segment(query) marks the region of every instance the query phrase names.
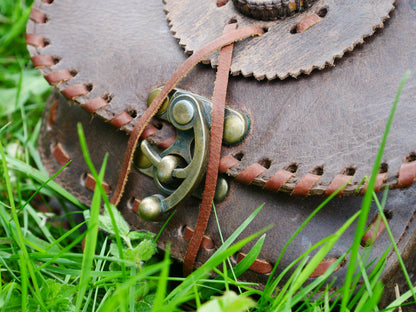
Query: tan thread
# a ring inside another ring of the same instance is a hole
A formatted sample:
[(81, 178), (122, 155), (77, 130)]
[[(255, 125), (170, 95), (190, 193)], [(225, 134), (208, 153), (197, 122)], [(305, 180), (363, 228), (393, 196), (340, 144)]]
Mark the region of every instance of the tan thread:
[(122, 112), (114, 117), (114, 118), (110, 120), (110, 124), (114, 126), (115, 127), (120, 128), (125, 125), (131, 122), (134, 119), (126, 112)]
[(26, 43), (27, 45), (31, 45), (37, 47), (45, 47), (46, 43), (45, 38), (39, 35), (35, 34), (26, 34)]
[(84, 95), (85, 95), (89, 92), (86, 86), (82, 84), (78, 85), (76, 85), (70, 86), (61, 91), (64, 96), (68, 99), (73, 100), (77, 97)]
[[(363, 195), (367, 188), (367, 181), (362, 185), (350, 183), (354, 176), (342, 173), (338, 175), (327, 185), (317, 184), (321, 177), (311, 172), (300, 178), (285, 169), (280, 169), (272, 176), (265, 180), (263, 174), (267, 169), (256, 163), (250, 165), (242, 169), (230, 170), (242, 162), (230, 154), (222, 157), (220, 161), (219, 172), (227, 174), (233, 177), (238, 181), (244, 184), (254, 184), (268, 190), (276, 192), (288, 192), (295, 196), (323, 195), (328, 196), (345, 184), (344, 188), (340, 191), (340, 195), (350, 195), (354, 194)], [(414, 182), (416, 175), (416, 160), (409, 162), (404, 162), (401, 166), (396, 180), (392, 179), (386, 181), (387, 172), (379, 173), (377, 177), (374, 191), (377, 192), (387, 186), (391, 188), (401, 188), (410, 186)], [(265, 169), (261, 171), (259, 166)]]
[(47, 80), (50, 85), (54, 85), (62, 82), (67, 81), (73, 78), (73, 77), (69, 70), (61, 70), (53, 72), (44, 75), (45, 79)]
[[(84, 183), (85, 187), (92, 191), (94, 191), (95, 190), (96, 182), (95, 178), (89, 173), (86, 176)], [(103, 181), (102, 180), (102, 185), (104, 189), (107, 194), (111, 193), (111, 188), (109, 184)]]
[(63, 147), (61, 143), (58, 143), (55, 148), (54, 148), (52, 153), (58, 163), (62, 166), (67, 164), (71, 159)]
[(47, 20), (46, 14), (45, 14), (38, 10), (34, 8), (32, 8), (29, 19), (35, 22), (40, 24), (45, 23)]
[(48, 55), (37, 55), (31, 58), (31, 59), (34, 65), (34, 67), (38, 69), (44, 67), (49, 67), (55, 65), (56, 63), (54, 58)]
[[(206, 250), (209, 250), (214, 249), (215, 245), (212, 239), (206, 235), (203, 235), (203, 237), (200, 248), (201, 247)], [(189, 226), (186, 226), (183, 236), (184, 239), (189, 242), (192, 238), (194, 232), (193, 228), (192, 230)]]
[[(313, 278), (321, 276), (326, 273), (326, 271), (339, 259), (335, 257), (333, 257), (331, 258), (322, 260), (321, 262), (312, 273), (312, 274), (308, 277)], [(334, 272), (335, 272), (340, 269), (343, 265), (342, 261), (335, 269)]]
[[(268, 274), (272, 271), (273, 267), (270, 263), (264, 260), (258, 259), (257, 258), (249, 268), (249, 270), (253, 271), (260, 274)], [(239, 252), (237, 256), (237, 262), (239, 262), (244, 259), (247, 255), (243, 253)]]
[(91, 113), (93, 113), (102, 108), (103, 108), (110, 104), (109, 103), (101, 97), (100, 97), (93, 99), (80, 106), (88, 112)]

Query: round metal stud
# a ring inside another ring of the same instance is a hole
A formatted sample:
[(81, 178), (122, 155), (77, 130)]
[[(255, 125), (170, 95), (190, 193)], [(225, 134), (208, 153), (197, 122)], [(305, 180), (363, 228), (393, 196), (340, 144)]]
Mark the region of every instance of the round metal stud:
[(138, 212), (140, 216), (143, 220), (149, 221), (153, 221), (158, 219), (162, 213), (163, 211), (163, 202), (162, 204), (163, 197), (160, 195), (153, 195), (143, 199), (140, 203), (138, 207)]
[(179, 158), (173, 155), (168, 155), (164, 157), (163, 157), (160, 162), (157, 168), (157, 177), (160, 182), (169, 184), (169, 183), (173, 182), (173, 176), (172, 174), (174, 169), (175, 169), (179, 166), (181, 162)]
[[(149, 94), (147, 102), (147, 106), (150, 106), (153, 101), (161, 91), (161, 89), (155, 89)], [(164, 113), (165, 112), (167, 108), (169, 103), (169, 99), (167, 97), (163, 102), (156, 115), (160, 115)]]
[(172, 116), (178, 124), (183, 125), (185, 125), (189, 123), (193, 119), (195, 110), (191, 102), (186, 100), (179, 100), (174, 106), (172, 110)]
[(218, 202), (222, 202), (225, 198), (228, 192), (229, 188), (228, 182), (222, 177), (218, 177), (215, 193), (214, 197), (214, 201), (218, 203)]
[(223, 139), (224, 143), (229, 144), (235, 144), (239, 142), (243, 139), (246, 134), (247, 130), (247, 126), (246, 123), (242, 117), (237, 115), (230, 115), (225, 118), (224, 123), (224, 128)]

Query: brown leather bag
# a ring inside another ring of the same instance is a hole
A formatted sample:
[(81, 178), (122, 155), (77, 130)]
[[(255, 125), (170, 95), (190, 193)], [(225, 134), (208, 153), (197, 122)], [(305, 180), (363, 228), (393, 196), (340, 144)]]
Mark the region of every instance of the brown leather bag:
[[(210, 155), (210, 127), (218, 122), (210, 115), (213, 95), (214, 109), (226, 92), (213, 89), (227, 89), (223, 144), (218, 166), (210, 171), (219, 176), (216, 208), (222, 233), (226, 238), (263, 202), (265, 206), (243, 234), (249, 235), (272, 223), (274, 227), (268, 232), (261, 254), (242, 279), (264, 283), (284, 245), (300, 225), (325, 198), (341, 188), (339, 195), (328, 203), (308, 224), (286, 251), (278, 268), (278, 273), (316, 242), (334, 233), (350, 217), (359, 210), (375, 158), (400, 81), (407, 69), (414, 72), (405, 84), (389, 135), (376, 185), (379, 196), (386, 187), (390, 188), (384, 208), (395, 240), (410, 272), (414, 275), (416, 192), (416, 76), (416, 11), (410, 0), (346, 1), (325, 0), (305, 1), (225, 1), (205, 0), (125, 1), (36, 0), (27, 27), (27, 44), (34, 64), (51, 84), (61, 91), (52, 95), (45, 113), (38, 147), (44, 164), (51, 175), (71, 159), (71, 164), (55, 179), (86, 204), (90, 203), (95, 181), (83, 160), (76, 129), (77, 122), (82, 123), (94, 164), (99, 167), (105, 154), (110, 154), (104, 183), (109, 196), (113, 196), (118, 185), (122, 198), (117, 205), (133, 229), (159, 231), (163, 222), (146, 221), (142, 218), (163, 220), (175, 208), (175, 214), (162, 234), (158, 245), (163, 249), (168, 241), (172, 242), (172, 256), (183, 261), (197, 224), (204, 177)], [(379, 257), (391, 243), (383, 226), (372, 236), (379, 219), (375, 204), (370, 210), (367, 233), (363, 233), (362, 251), (371, 246), (370, 260)], [(196, 267), (205, 262), (222, 243), (214, 216), (208, 212), (207, 227), (197, 245)], [(310, 278), (319, 276), (351, 247), (356, 228), (350, 227)], [(124, 171), (130, 172), (124, 189), (118, 182), (131, 131), (141, 136), (142, 142), (131, 167), (124, 165)], [(388, 288), (404, 284), (395, 254), (388, 256), (383, 278)], [(233, 47), (229, 79), (216, 81), (216, 67), (228, 73), (224, 46)], [(148, 125), (142, 117), (155, 96), (163, 107)], [(336, 270), (334, 287), (338, 287), (345, 276), (347, 259)], [(173, 76), (178, 82), (164, 100), (159, 94)], [(192, 57), (196, 59), (204, 56), (201, 64), (174, 72)], [(233, 258), (239, 262), (251, 248), (249, 244)], [(202, 52), (206, 45), (218, 50), (206, 56)], [(228, 31), (226, 25), (232, 24), (239, 29)], [(154, 215), (148, 209), (163, 209)]]

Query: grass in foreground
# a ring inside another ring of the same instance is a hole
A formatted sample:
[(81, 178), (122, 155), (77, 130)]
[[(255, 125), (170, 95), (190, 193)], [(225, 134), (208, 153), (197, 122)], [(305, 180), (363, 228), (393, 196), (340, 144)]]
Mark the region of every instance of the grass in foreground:
[[(175, 278), (170, 275), (169, 247), (162, 258), (153, 256), (156, 237), (148, 233), (131, 232), (117, 211), (107, 201), (99, 181), (85, 224), (75, 224), (68, 231), (52, 225), (60, 221), (56, 215), (41, 213), (33, 208), (31, 198), (36, 194), (42, 198), (57, 198), (64, 204), (69, 202), (82, 212), (85, 207), (74, 197), (51, 180), (43, 169), (35, 146), (40, 126), (40, 117), (49, 87), (39, 73), (31, 67), (25, 47), (23, 35), (31, 1), (3, 0), (0, 4), (0, 177), (0, 311), (180, 311), (189, 307), (203, 311), (346, 311), (380, 311), (377, 305), (383, 290), (380, 277), (388, 251), (381, 256), (371, 272), (366, 272), (365, 255), (358, 254), (358, 245), (365, 227), (370, 202), (374, 200), (382, 217), (384, 201), (379, 202), (373, 191), (374, 179), (369, 180), (369, 191), (364, 199), (362, 209), (334, 234), (312, 247), (276, 276), (271, 275), (264, 291), (257, 290), (254, 285), (236, 280), (258, 256), (267, 233), (267, 228), (237, 243), (237, 237), (262, 208), (257, 209), (223, 245), (207, 263), (186, 278)], [(355, 240), (350, 252), (339, 259), (350, 258), (346, 284), (336, 292), (331, 292), (326, 283), (337, 263), (323, 275), (309, 284), (305, 283), (311, 273), (354, 220), (358, 220)], [(251, 239), (257, 241), (246, 258), (233, 268), (229, 268), (227, 259)], [(407, 300), (416, 301), (409, 275), (405, 273), (411, 290), (390, 304), (384, 311), (392, 311)], [(295, 233), (284, 249), (288, 247), (295, 236), (299, 234), (304, 226), (332, 197), (324, 201)], [(105, 161), (100, 170), (90, 169), (100, 182), (106, 165)], [(383, 150), (382, 144), (374, 168), (376, 173)], [(392, 247), (399, 256), (391, 231), (387, 227), (392, 243)], [(101, 201), (105, 203), (106, 213), (100, 216)], [(88, 162), (87, 148), (84, 143), (84, 156)], [(81, 248), (81, 241), (85, 238), (85, 253)], [(215, 279), (210, 278), (211, 271), (218, 273)], [(81, 234), (79, 230), (84, 225), (88, 230)], [(359, 278), (365, 281), (361, 287), (357, 283)], [(110, 235), (97, 231), (98, 226)], [(360, 274), (354, 277), (357, 266)], [(82, 140), (82, 129), (78, 129)], [(74, 212), (68, 211), (68, 218)]]

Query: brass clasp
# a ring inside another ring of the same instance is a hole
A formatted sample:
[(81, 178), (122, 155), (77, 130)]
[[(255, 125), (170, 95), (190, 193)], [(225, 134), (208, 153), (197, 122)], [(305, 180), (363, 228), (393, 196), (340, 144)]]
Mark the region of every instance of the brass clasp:
[[(151, 166), (144, 166), (135, 162), (140, 171), (152, 177), (158, 187), (165, 195), (157, 194), (144, 198), (140, 203), (138, 210), (139, 215), (145, 220), (152, 221), (159, 219), (162, 214), (172, 209), (187, 196), (195, 191), (205, 175), (208, 157), (209, 141), (210, 116), (212, 105), (210, 101), (202, 97), (180, 89), (175, 89), (167, 101), (158, 112), (158, 118), (169, 122), (175, 127), (177, 132), (176, 139), (170, 147), (160, 153), (146, 140), (141, 141), (139, 154), (141, 159), (145, 158)], [(226, 107), (225, 117), (224, 143), (228, 145), (240, 143), (247, 134), (249, 127), (249, 121), (248, 116), (233, 109)], [(221, 179), (218, 184), (216, 198), (220, 201), (225, 198), (228, 188), (225, 179)], [(156, 96), (160, 89), (155, 89), (149, 97), (151, 101)]]

